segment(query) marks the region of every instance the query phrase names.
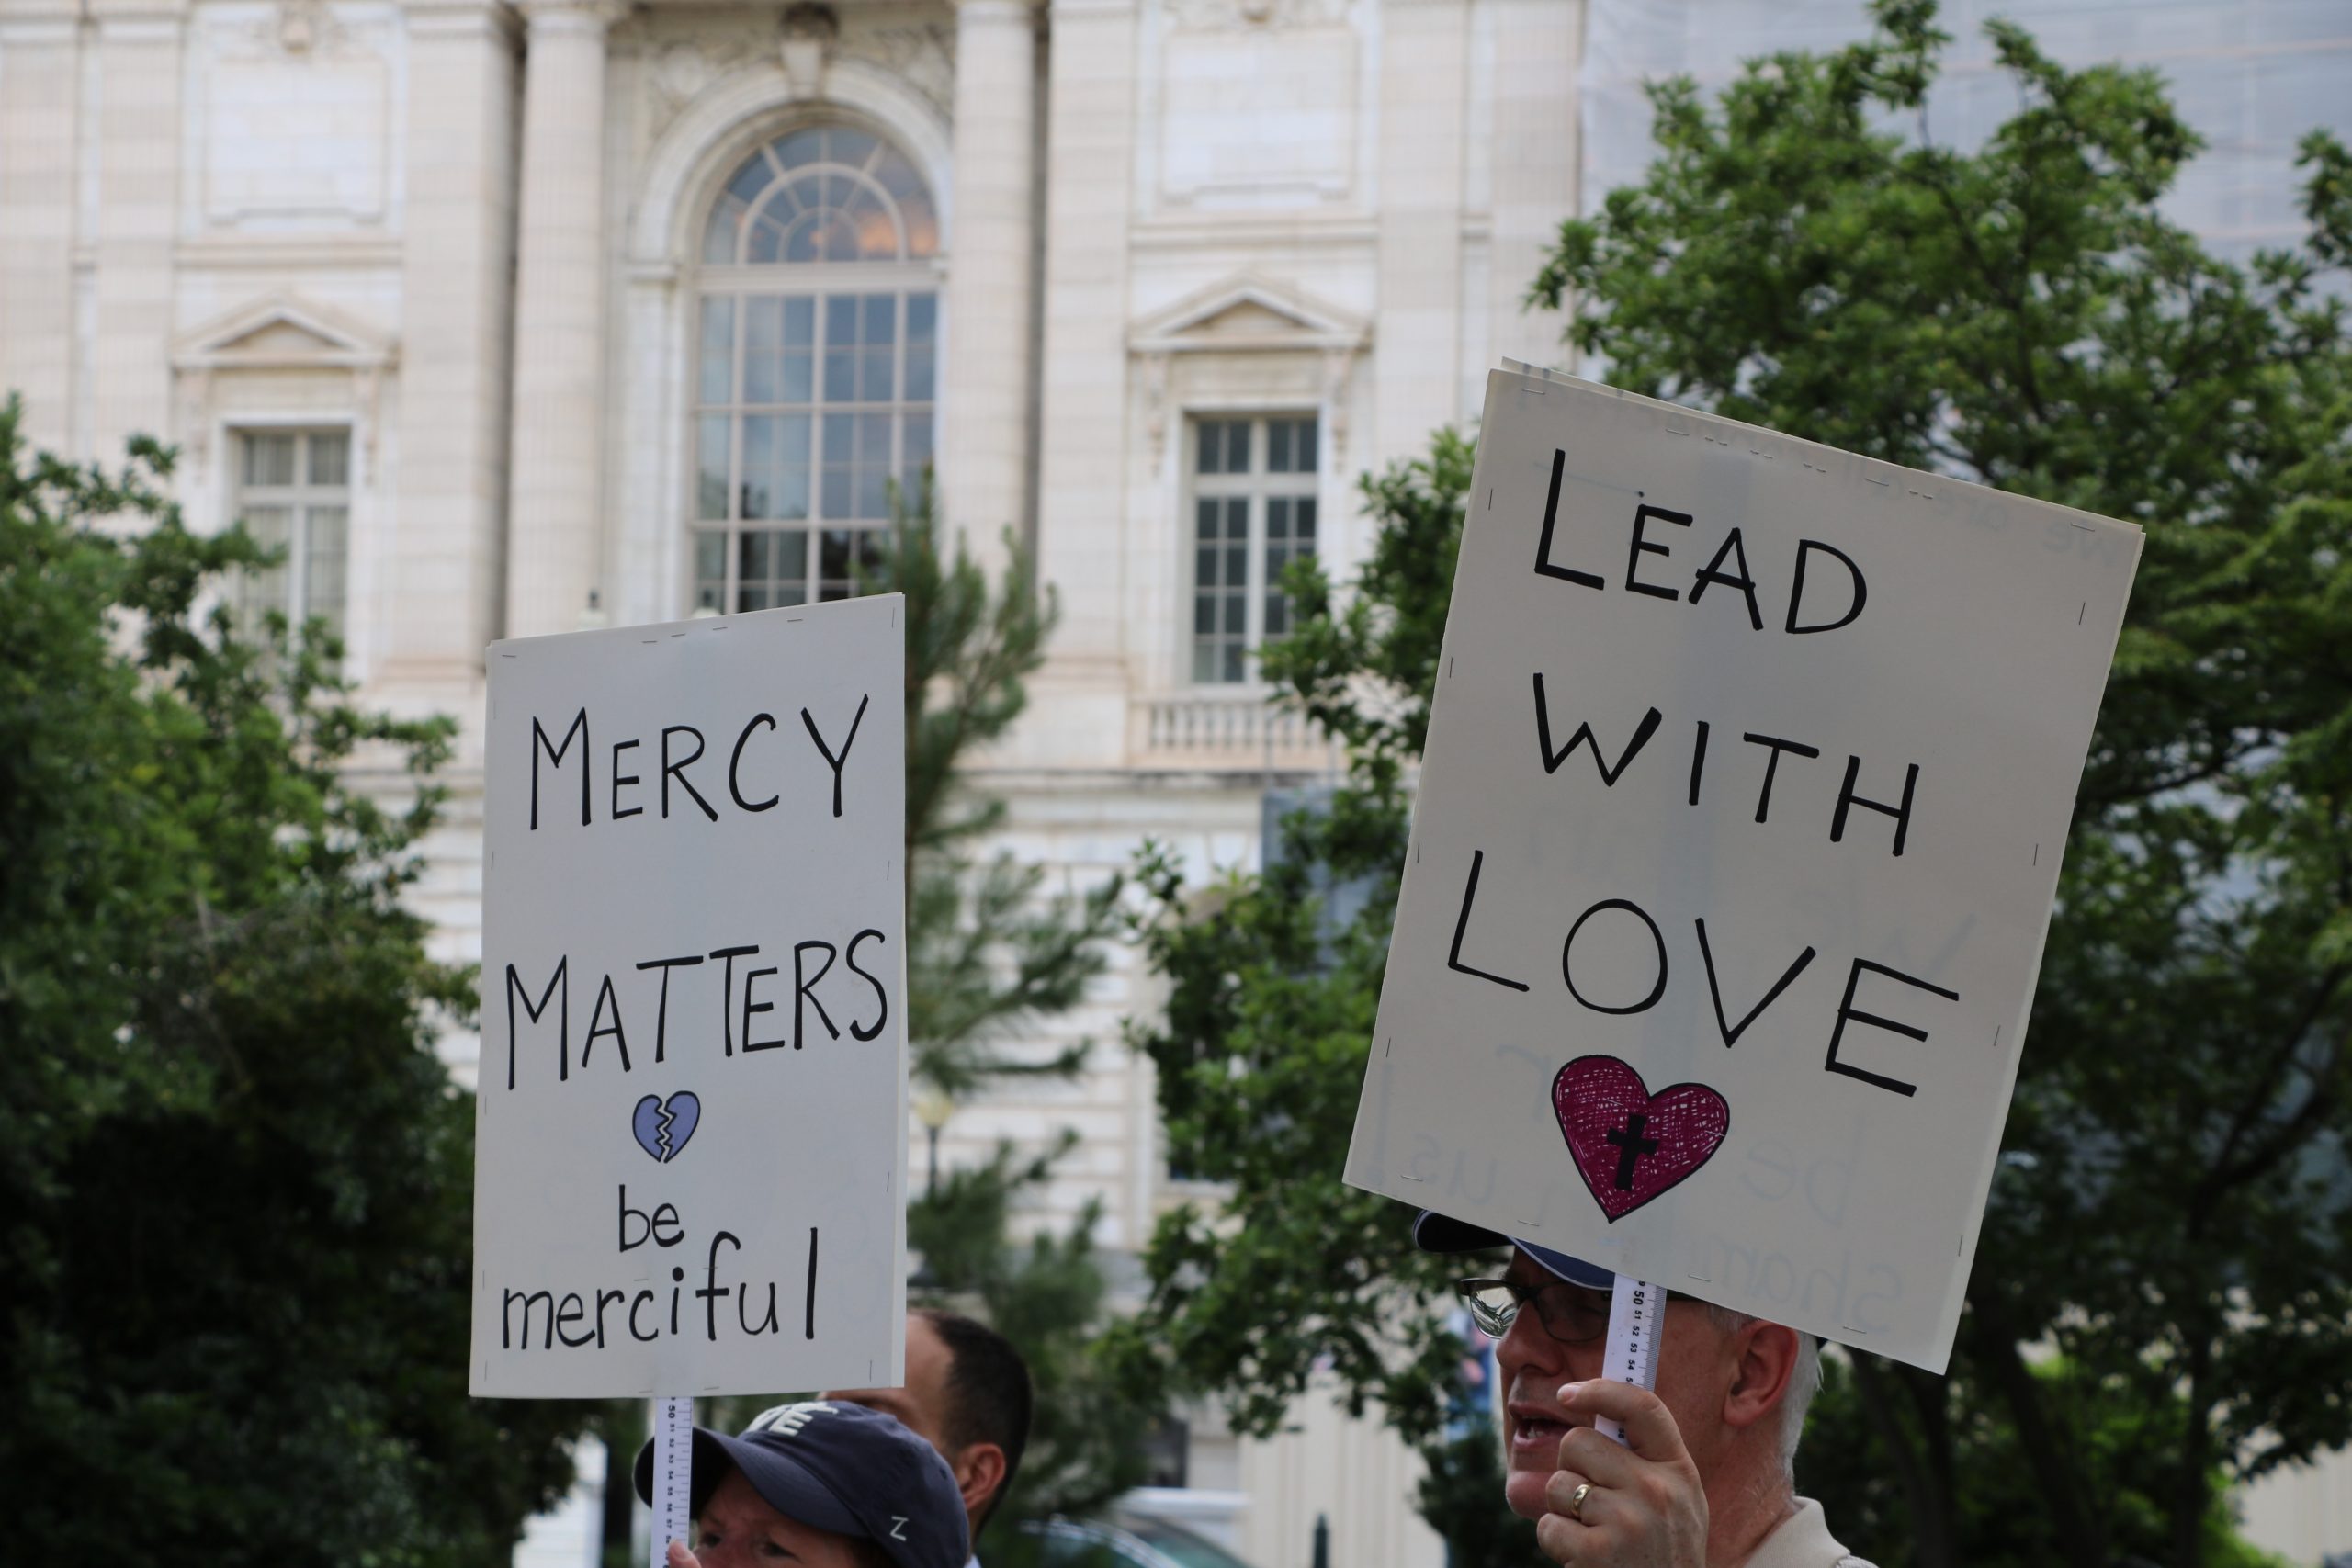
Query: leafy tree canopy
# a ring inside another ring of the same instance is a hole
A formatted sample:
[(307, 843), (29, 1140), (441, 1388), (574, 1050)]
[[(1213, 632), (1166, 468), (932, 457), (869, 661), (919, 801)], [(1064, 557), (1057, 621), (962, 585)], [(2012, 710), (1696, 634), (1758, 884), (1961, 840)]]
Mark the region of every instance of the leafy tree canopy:
[[(468, 977), (427, 960), (421, 924), (398, 903), (440, 798), (426, 778), (446, 752), (449, 726), (364, 714), (345, 702), (331, 642), (272, 623), (249, 641), (203, 599), (222, 576), (265, 559), (246, 536), (192, 536), (159, 490), (169, 455), (144, 442), (115, 479), (22, 451), (13, 400), (0, 412), (0, 1262), (9, 1282), (0, 1347), (0, 1490), (23, 1554), (64, 1561), (101, 1537), (115, 1553), (226, 1564), (321, 1561), (430, 1565), (493, 1561), (571, 1477), (565, 1445), (588, 1406), (475, 1402), (466, 1395), (472, 1111), (431, 1049), (434, 1010), (469, 1007)], [(366, 761), (395, 809), (345, 771)]]
[[(1977, 149), (1939, 144), (1925, 113), (1945, 39), (1926, 0), (1880, 0), (1874, 38), (1843, 51), (1758, 62), (1711, 104), (1687, 81), (1653, 88), (1660, 158), (1592, 219), (1566, 221), (1532, 298), (1572, 311), (1571, 337), (1618, 384), (1864, 453), (2142, 522), (2147, 549), (2084, 781), (2032, 1027), (1951, 1378), (1856, 1358), (1852, 1398), (1824, 1414), (1826, 1461), (1866, 1451), (1837, 1413), (1866, 1424), (1871, 1462), (1894, 1483), (1871, 1554), (1890, 1564), (2011, 1559), (2032, 1539), (2071, 1562), (2216, 1562), (2215, 1487), (2352, 1438), (2352, 344), (2336, 285), (2352, 254), (2352, 156), (2323, 135), (2302, 143), (2308, 243), (2231, 265), (2163, 218), (2158, 203), (2199, 143), (2150, 72), (2059, 66), (2009, 25), (1990, 31), (2022, 107)], [(1430, 457), (1366, 483), (1382, 536), (1347, 603), (1310, 574), (1296, 578), (1305, 626), (1268, 666), (1355, 754), (1351, 784), (1262, 878), (1189, 900), (1168, 865), (1148, 869), (1159, 907), (1146, 936), (1172, 988), (1167, 1018), (1138, 1032), (1159, 1064), (1175, 1158), (1231, 1186), (1223, 1213), (1177, 1213), (1153, 1243), (1154, 1302), (1130, 1354), (1233, 1398), (1247, 1421), (1269, 1426), (1320, 1363), (1413, 1436), (1435, 1430), (1441, 1270), (1406, 1252), (1399, 1210), (1339, 1186), (1404, 839), (1404, 787), (1425, 730), (1467, 462), (1459, 439), (1441, 435)], [(1317, 876), (1374, 876), (1383, 891), (1342, 931), (1318, 918)], [(2031, 1517), (1976, 1510), (1968, 1498), (2016, 1493)], [(2131, 1463), (2102, 1461), (2115, 1432), (2130, 1432)], [(2055, 1346), (2064, 1377), (2028, 1358)]]

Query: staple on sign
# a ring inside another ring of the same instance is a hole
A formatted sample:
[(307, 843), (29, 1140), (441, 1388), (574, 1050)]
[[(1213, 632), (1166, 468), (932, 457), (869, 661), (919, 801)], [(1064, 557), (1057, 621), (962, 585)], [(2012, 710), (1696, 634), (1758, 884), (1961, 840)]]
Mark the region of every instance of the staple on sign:
[(656, 645), (660, 639), (656, 638), (640, 639), (643, 644), (649, 646)]
[(2036, 842), (2033, 847), (2031, 864), (2038, 865), (2039, 842)]
[(1487, 505), (1488, 510), (1492, 510), (1495, 491), (1493, 487), (1490, 487)]
[(512, 660), (519, 658), (519, 655), (512, 652), (503, 652), (501, 657), (505, 659)]
[(1399, 1172), (1404, 1179), (1418, 1182), (1423, 1181), (1425, 1179), (1409, 1172)]
[(2082, 625), (2086, 615), (2087, 600), (2082, 602), (2081, 607), (2078, 611), (2078, 626)]

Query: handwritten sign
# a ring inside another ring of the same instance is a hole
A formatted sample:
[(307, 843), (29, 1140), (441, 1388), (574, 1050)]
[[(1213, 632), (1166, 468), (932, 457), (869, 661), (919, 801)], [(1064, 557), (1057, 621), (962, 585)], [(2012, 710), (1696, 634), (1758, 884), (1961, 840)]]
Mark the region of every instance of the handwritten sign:
[(1940, 1371), (1948, 1359), (2022, 1043), (2075, 791), (2142, 542), (2137, 528), (1911, 471), (1566, 378), (1498, 372), (1491, 378), (1398, 916), (1346, 1179), (1353, 1184), (1581, 1256), (1657, 1284)]
[(742, 1393), (901, 1381), (903, 1349), (905, 1117), (902, 603), (887, 596), (821, 606), (503, 642), (491, 648), (471, 1392), (514, 1397)]

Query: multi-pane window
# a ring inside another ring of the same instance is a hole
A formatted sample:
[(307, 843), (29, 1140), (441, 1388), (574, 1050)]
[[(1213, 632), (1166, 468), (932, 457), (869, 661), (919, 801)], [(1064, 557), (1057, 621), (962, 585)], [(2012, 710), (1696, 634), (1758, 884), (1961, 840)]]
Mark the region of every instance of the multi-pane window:
[(906, 157), (868, 133), (839, 125), (796, 130), (752, 153), (728, 181), (706, 229), (698, 327), (694, 516), (695, 606), (707, 611), (746, 611), (849, 596), (858, 565), (871, 560), (890, 519), (893, 483), (912, 496), (932, 457), (939, 321), (932, 265), (937, 244), (936, 218), (922, 180)]
[(1288, 602), (1281, 582), (1291, 561), (1316, 554), (1317, 543), (1317, 421), (1311, 417), (1202, 419), (1193, 423), (1193, 561), (1191, 669), (1194, 682), (1240, 682), (1256, 679), (1256, 651), (1263, 641), (1287, 636), (1291, 629)]
[(245, 573), (235, 589), (240, 615), (249, 627), (257, 627), (268, 612), (281, 613), (297, 627), (315, 616), (339, 636), (345, 620), (349, 502), (349, 434), (344, 431), (246, 432), (236, 436), (237, 487), (232, 513), (260, 543), (282, 552), (278, 564)]

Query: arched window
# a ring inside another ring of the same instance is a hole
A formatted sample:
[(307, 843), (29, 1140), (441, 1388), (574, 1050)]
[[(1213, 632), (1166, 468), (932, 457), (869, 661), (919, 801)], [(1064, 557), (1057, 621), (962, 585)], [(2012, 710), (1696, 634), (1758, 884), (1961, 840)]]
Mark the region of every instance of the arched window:
[(912, 491), (932, 455), (937, 340), (936, 215), (923, 180), (905, 156), (870, 133), (839, 124), (796, 129), (757, 150), (738, 167), (718, 196), (706, 229), (701, 261), (695, 416), (695, 603), (703, 611), (747, 611), (849, 596), (855, 563), (870, 556), (888, 518), (891, 480)]

